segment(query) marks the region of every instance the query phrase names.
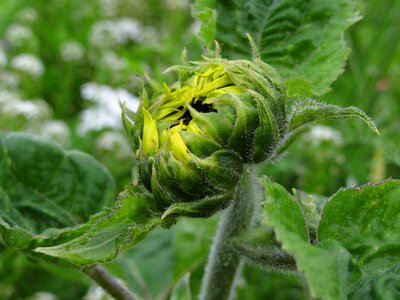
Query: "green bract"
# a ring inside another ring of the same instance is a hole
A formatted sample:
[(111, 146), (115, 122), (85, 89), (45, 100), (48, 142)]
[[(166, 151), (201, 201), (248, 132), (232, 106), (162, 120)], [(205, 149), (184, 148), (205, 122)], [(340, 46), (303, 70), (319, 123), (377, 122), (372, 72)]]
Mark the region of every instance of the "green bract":
[(262, 61), (256, 54), (254, 60), (228, 60), (220, 58), (204, 58), (204, 60), (181, 66), (176, 66), (169, 69), (179, 72), (180, 80), (169, 86), (165, 84), (160, 88), (152, 81), (153, 95), (150, 99), (146, 90), (142, 88), (141, 103), (133, 126), (125, 111), (124, 116), (125, 124), (132, 137), (133, 146), (138, 160), (139, 182), (152, 192), (160, 210), (164, 212), (164, 217), (170, 214), (186, 215), (198, 217), (207, 216), (222, 208), (226, 207), (233, 195), (234, 189), (242, 174), (244, 164), (252, 164), (274, 159), (287, 148), (297, 135), (305, 130), (307, 125), (319, 120), (342, 118), (362, 118), (375, 130), (377, 130), (365, 114), (356, 108), (342, 108), (309, 100), (299, 103), (292, 107), (288, 113), (285, 89), (276, 70)]

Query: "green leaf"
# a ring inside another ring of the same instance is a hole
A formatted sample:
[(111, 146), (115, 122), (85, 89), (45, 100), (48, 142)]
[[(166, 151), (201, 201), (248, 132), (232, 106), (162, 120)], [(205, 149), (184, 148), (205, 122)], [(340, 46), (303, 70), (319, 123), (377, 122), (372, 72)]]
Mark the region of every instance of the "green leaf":
[(376, 278), (371, 278), (371, 276), (366, 276), (359, 282), (354, 290), (349, 295), (348, 299), (355, 300), (395, 300), (399, 299), (400, 295), (400, 284), (399, 271), (393, 270), (390, 272), (382, 273), (375, 277)]
[(339, 241), (352, 255), (352, 259), (356, 267), (351, 277), (351, 288), (350, 299), (397, 299), (399, 294), (400, 256), (399, 230), (400, 226), (399, 220), (400, 210), (400, 180), (388, 180), (380, 183), (370, 184), (359, 187), (343, 189), (339, 191), (329, 199), (322, 211), (322, 218), (318, 228), (318, 239), (323, 242), (332, 239)]
[(343, 71), (345, 62), (350, 50), (345, 46), (343, 31), (359, 19), (352, 0), (323, 1), (313, 0), (300, 1), (296, 0), (237, 0), (235, 1), (218, 1), (214, 3), (207, 3), (210, 8), (215, 8), (217, 13), (216, 38), (223, 46), (223, 54), (229, 58), (249, 58), (251, 51), (246, 38), (247, 32), (253, 37), (262, 59), (276, 68), (286, 81), (288, 95), (292, 97), (298, 95), (302, 96), (321, 95), (329, 91), (330, 86)]
[(317, 246), (309, 244), (306, 224), (302, 214), (300, 206), (284, 188), (267, 180), (265, 194), (266, 200), (264, 203), (264, 215), (266, 224), (272, 226), (275, 231), (276, 237), (282, 244), (282, 248), (295, 256), (297, 266), (299, 271), (304, 272), (310, 287), (310, 290), (313, 297), (323, 297), (327, 299), (346, 299), (347, 291), (348, 262), (350, 257), (347, 251), (337, 242), (333, 240), (328, 240)]
[[(76, 299), (82, 299), (89, 287), (89, 282), (84, 274), (75, 269), (55, 265), (46, 263), (36, 263), (25, 256), (19, 254), (16, 250), (4, 248), (0, 244), (0, 299), (40, 299), (39, 292), (45, 292), (55, 295), (48, 299), (57, 299), (61, 300)], [(37, 297), (29, 297), (37, 292)]]
[(161, 215), (157, 210), (153, 196), (140, 186), (131, 186), (119, 196), (114, 208), (110, 209), (114, 196), (114, 183), (108, 171), (92, 157), (77, 151), (65, 151), (55, 144), (31, 135), (16, 133), (0, 135), (0, 237), (8, 247), (20, 250), (32, 257), (45, 259), (54, 262), (65, 264), (86, 265), (108, 261), (116, 257), (119, 251), (138, 242), (153, 228), (161, 222)]
[(161, 214), (157, 213), (155, 201), (151, 194), (143, 188), (136, 186), (130, 186), (127, 190), (120, 194), (116, 205), (108, 214), (93, 218), (89, 223), (91, 225), (89, 229), (84, 231), (81, 235), (59, 245), (48, 247), (39, 247), (34, 250), (35, 252), (65, 260), (77, 265), (90, 265), (99, 262), (106, 262), (115, 258), (121, 249), (130, 247), (144, 238), (149, 231), (161, 223)]
[(296, 130), (300, 130), (304, 126), (306, 126), (315, 122), (326, 120), (343, 119), (359, 119), (363, 121), (377, 134), (380, 134), (374, 123), (364, 112), (359, 109), (355, 107), (345, 107), (345, 108), (335, 105), (322, 103), (312, 99), (308, 99), (299, 103), (294, 107), (293, 106), (292, 111), (289, 117), (289, 131), (292, 132)]
[(216, 11), (212, 8), (215, 4), (215, 0), (196, 0), (196, 2), (192, 8), (192, 16), (196, 18), (201, 21), (200, 31), (198, 35), (199, 39), (203, 45), (210, 49), (212, 48), (215, 39), (216, 29)]
[(306, 242), (309, 240), (307, 226), (300, 207), (296, 201), (292, 197), (283, 187), (266, 179), (265, 192), (266, 201), (264, 202), (264, 206), (266, 214), (266, 220), (267, 224), (274, 227), (277, 234), (283, 234), (287, 233), (296, 237)]
[(212, 238), (215, 231), (218, 219), (216, 215), (207, 219), (195, 219), (181, 218), (175, 227), (174, 234), (174, 251), (176, 260), (174, 264), (174, 280), (179, 279), (187, 273), (192, 273), (196, 270), (203, 267), (203, 265), (207, 259), (209, 249), (212, 242)]
[(335, 105), (322, 103), (312, 99), (308, 99), (298, 103), (291, 108), (291, 111), (288, 117), (288, 124), (287, 133), (277, 152), (280, 153), (284, 152), (301, 133), (305, 132), (310, 126), (317, 122), (326, 120), (347, 119), (358, 119), (364, 121), (374, 133), (379, 135), (379, 131), (372, 120), (361, 110), (355, 107), (345, 107), (345, 108)]
[[(294, 228), (285, 218), (293, 219), (294, 211), (298, 215), (293, 220), (299, 220), (302, 211), (294, 204), (294, 200), (284, 188), (267, 182), (265, 211), (266, 223), (274, 228), (278, 240), (282, 242), (282, 249), (294, 254), (298, 269), (304, 272), (309, 284), (311, 292), (314, 297), (325, 297), (329, 299), (396, 299), (398, 292), (398, 277), (400, 273), (400, 246), (398, 233), (400, 228), (399, 218), (400, 210), (400, 180), (388, 180), (381, 183), (364, 185), (365, 186), (340, 190), (327, 201), (322, 210), (322, 217), (317, 229), (318, 237), (318, 245), (308, 244), (299, 234), (301, 230)], [(299, 226), (299, 221), (293, 222)]]
[(137, 295), (139, 299), (156, 299), (167, 290), (169, 290), (172, 283), (172, 278), (173, 268), (175, 264), (175, 258), (172, 240), (174, 229), (166, 230), (161, 228), (157, 228), (149, 233), (146, 238), (132, 248), (119, 254), (117, 258), (112, 263), (108, 263), (104, 266), (113, 274), (124, 281), (129, 289)]
[(97, 213), (104, 207), (112, 204), (115, 191), (115, 185), (111, 176), (105, 168), (93, 158), (78, 151), (65, 151), (57, 145), (35, 136), (20, 133), (0, 134), (0, 234), (5, 243), (11, 248), (24, 249), (30, 248), (34, 242), (45, 239), (60, 233), (58, 229), (74, 226), (87, 221), (90, 215)]
[(322, 218), (318, 228), (318, 237), (320, 241), (330, 239), (334, 239), (340, 242), (356, 259), (363, 271), (367, 272), (371, 275), (374, 273), (381, 273), (395, 266), (399, 266), (400, 260), (400, 241), (399, 237), (400, 223), (400, 180), (388, 180), (381, 183), (375, 184), (369, 184), (364, 186), (353, 188), (343, 189), (339, 191), (329, 199), (323, 209)]
[(204, 274), (204, 269), (217, 225), (218, 219), (218, 215), (214, 215), (206, 219), (196, 219), (185, 217), (179, 218), (177, 223), (173, 231), (174, 260), (173, 269), (173, 281), (176, 282), (189, 273), (191, 274), (190, 282), (191, 292), (193, 297), (200, 292), (202, 277)]
[(360, 187), (341, 189), (329, 199), (325, 203), (322, 209), (322, 217), (317, 229), (318, 244), (314, 245), (307, 242), (302, 235), (304, 227), (300, 228), (302, 211), (289, 193), (282, 186), (266, 182), (265, 222), (274, 228), (277, 238), (282, 244), (283, 249), (294, 255), (299, 270), (304, 272), (309, 284), (311, 292), (314, 297), (325, 297), (329, 299), (397, 299), (399, 294), (400, 254), (399, 232), (400, 228), (400, 180), (388, 180), (380, 183), (373, 183)]

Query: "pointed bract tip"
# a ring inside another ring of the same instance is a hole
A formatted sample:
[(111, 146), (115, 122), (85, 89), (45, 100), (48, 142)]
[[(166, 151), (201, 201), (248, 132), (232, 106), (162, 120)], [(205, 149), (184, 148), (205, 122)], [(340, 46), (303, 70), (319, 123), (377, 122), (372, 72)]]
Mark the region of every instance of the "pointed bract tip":
[(254, 40), (250, 34), (248, 33), (246, 33), (246, 36), (248, 40), (252, 50), (252, 59), (255, 60), (260, 58), (260, 54), (257, 46)]

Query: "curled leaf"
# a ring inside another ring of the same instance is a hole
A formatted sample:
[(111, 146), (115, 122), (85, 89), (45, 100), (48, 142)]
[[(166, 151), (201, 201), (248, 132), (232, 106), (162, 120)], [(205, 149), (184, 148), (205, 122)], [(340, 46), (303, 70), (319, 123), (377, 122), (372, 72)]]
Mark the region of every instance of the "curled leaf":
[(335, 105), (322, 103), (312, 99), (308, 99), (299, 103), (293, 107), (288, 117), (288, 124), (286, 136), (279, 148), (278, 153), (284, 152), (297, 137), (315, 123), (320, 121), (342, 119), (358, 119), (364, 121), (371, 129), (375, 133), (379, 135), (379, 131), (372, 120), (361, 110), (355, 107), (345, 107), (345, 108)]

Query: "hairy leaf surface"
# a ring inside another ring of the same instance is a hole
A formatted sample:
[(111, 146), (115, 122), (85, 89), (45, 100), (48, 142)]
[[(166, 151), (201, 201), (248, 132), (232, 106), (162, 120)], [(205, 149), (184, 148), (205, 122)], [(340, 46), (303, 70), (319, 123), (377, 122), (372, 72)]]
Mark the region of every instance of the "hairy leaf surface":
[(340, 190), (327, 201), (322, 210), (322, 217), (317, 229), (318, 235), (318, 240), (316, 244), (311, 244), (303, 237), (304, 227), (301, 223), (302, 211), (290, 194), (282, 186), (266, 182), (265, 222), (274, 228), (277, 238), (282, 244), (282, 248), (294, 255), (299, 270), (304, 272), (309, 284), (311, 292), (314, 297), (324, 297), (328, 299), (387, 299), (395, 299), (398, 294), (398, 276), (400, 272), (400, 260), (399, 227), (398, 216), (400, 212), (400, 180), (388, 180), (381, 183)]
[[(251, 51), (246, 38), (247, 32), (253, 37), (262, 59), (276, 68), (286, 81), (289, 96), (303, 95), (301, 96), (321, 95), (329, 91), (329, 87), (343, 71), (345, 61), (349, 53), (349, 49), (345, 45), (343, 31), (360, 18), (355, 11), (353, 2), (349, 0), (328, 1), (312, 0), (266, 0), (206, 1), (200, 0), (196, 7), (199, 12), (207, 11), (206, 5), (211, 6), (217, 11), (216, 32), (209, 31), (206, 35), (208, 39), (214, 38), (222, 44), (224, 57), (233, 58), (249, 58)], [(210, 24), (205, 24), (204, 27), (211, 28)], [(204, 41), (204, 31), (201, 37)]]
[(318, 227), (318, 235), (320, 242), (329, 239), (334, 239), (340, 242), (352, 255), (357, 261), (364, 277), (372, 277), (379, 276), (388, 271), (390, 275), (393, 272), (398, 273), (392, 268), (399, 267), (400, 261), (400, 180), (388, 180), (378, 184), (372, 184), (354, 188), (350, 188), (341, 190), (331, 197), (325, 205), (323, 209), (321, 222)]
[(9, 247), (26, 248), (35, 236), (43, 238), (55, 234), (58, 229), (75, 226), (79, 224), (87, 222), (90, 216), (100, 211), (105, 207), (112, 205), (115, 192), (115, 185), (111, 176), (105, 168), (92, 157), (79, 151), (65, 151), (57, 145), (35, 136), (20, 133), (0, 134), (0, 228), (3, 239)]
[(49, 247), (40, 247), (35, 249), (36, 252), (69, 261), (77, 265), (90, 265), (99, 262), (106, 262), (115, 258), (121, 249), (131, 246), (144, 238), (147, 233), (157, 225), (161, 223), (161, 215), (156, 212), (154, 199), (151, 194), (136, 186), (132, 186), (120, 194), (117, 204), (107, 215), (96, 218), (91, 222), (90, 228), (80, 235), (62, 244)]
[(161, 216), (155, 212), (154, 201), (152, 195), (136, 186), (129, 186), (125, 192), (121, 193), (115, 205), (113, 201), (115, 194), (113, 179), (106, 169), (92, 157), (78, 151), (65, 151), (57, 145), (35, 136), (18, 133), (0, 134), (0, 237), (8, 247), (20, 250), (33, 257), (40, 258), (60, 263), (68, 262), (77, 265), (87, 265), (102, 261), (108, 261), (114, 258), (122, 248), (132, 245), (143, 238), (147, 232), (160, 222)]
[(349, 254), (338, 242), (331, 240), (324, 243), (318, 246), (311, 245), (308, 240), (307, 227), (299, 205), (283, 187), (267, 180), (265, 193), (266, 197), (264, 213), (265, 222), (274, 228), (277, 238), (282, 244), (282, 248), (290, 253), (294, 254), (299, 271), (304, 272), (309, 284), (313, 297), (323, 297), (327, 299), (345, 299), (346, 295), (346, 287), (348, 271), (347, 266), (349, 259)]

